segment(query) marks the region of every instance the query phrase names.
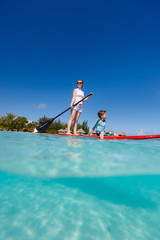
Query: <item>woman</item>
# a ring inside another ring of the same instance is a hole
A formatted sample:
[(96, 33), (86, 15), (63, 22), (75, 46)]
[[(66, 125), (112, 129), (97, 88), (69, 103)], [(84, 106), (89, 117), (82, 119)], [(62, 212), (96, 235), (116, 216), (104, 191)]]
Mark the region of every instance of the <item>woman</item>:
[(74, 119), (74, 126), (73, 131), (74, 135), (78, 135), (76, 131), (77, 131), (77, 123), (79, 118), (82, 111), (83, 101), (84, 101), (88, 100), (91, 95), (93, 95), (92, 92), (90, 96), (85, 99), (77, 105), (73, 107), (73, 105), (84, 98), (84, 92), (82, 90), (84, 83), (82, 79), (79, 79), (77, 82), (77, 88), (73, 90), (73, 95), (70, 107), (71, 107), (72, 110), (70, 118), (68, 122), (68, 127), (67, 134), (69, 134), (70, 136), (71, 132), (70, 131), (71, 125)]

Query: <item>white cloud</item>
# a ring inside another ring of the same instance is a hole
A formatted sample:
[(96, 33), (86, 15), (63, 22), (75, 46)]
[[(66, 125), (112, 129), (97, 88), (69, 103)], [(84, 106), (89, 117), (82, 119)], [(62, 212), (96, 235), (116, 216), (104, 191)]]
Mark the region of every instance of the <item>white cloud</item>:
[(47, 108), (47, 104), (44, 104), (42, 103), (38, 105), (34, 104), (32, 104), (32, 107), (35, 108), (39, 109), (43, 109)]
[(43, 109), (47, 108), (47, 105), (46, 104), (42, 104), (42, 103), (38, 105), (37, 108), (39, 109)]

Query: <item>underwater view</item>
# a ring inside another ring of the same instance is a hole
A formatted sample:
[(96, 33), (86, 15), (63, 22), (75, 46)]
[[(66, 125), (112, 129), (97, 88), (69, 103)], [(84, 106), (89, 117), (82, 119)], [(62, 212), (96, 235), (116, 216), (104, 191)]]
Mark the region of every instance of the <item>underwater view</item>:
[(103, 239), (112, 240), (119, 239), (140, 240), (156, 240), (160, 239), (160, 223), (159, 219), (160, 213), (160, 139), (146, 140), (102, 140), (91, 138), (85, 138), (54, 136), (40, 134), (5, 132), (0, 132), (0, 233), (0, 239), (7, 240), (26, 240), (30, 239), (37, 240), (44, 240), (59, 239), (66, 240), (70, 239), (77, 240)]

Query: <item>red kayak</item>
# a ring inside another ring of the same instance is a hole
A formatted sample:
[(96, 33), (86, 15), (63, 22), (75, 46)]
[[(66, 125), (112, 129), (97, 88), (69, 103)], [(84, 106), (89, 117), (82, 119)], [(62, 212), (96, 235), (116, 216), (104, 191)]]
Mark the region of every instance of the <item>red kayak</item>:
[[(151, 139), (160, 138), (160, 135), (142, 135), (140, 136), (104, 136), (104, 139), (113, 140), (122, 140), (126, 139), (131, 140), (140, 140)], [(59, 136), (78, 137), (82, 137), (91, 138), (95, 138), (99, 139), (101, 137), (97, 136), (81, 135), (69, 135), (57, 134), (43, 133), (41, 134), (50, 135)]]

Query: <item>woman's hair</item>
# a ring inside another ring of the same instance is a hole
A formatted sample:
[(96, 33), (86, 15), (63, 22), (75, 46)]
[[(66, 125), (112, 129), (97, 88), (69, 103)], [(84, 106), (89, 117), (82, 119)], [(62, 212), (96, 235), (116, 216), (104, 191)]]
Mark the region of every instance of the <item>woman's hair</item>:
[(82, 82), (84, 86), (84, 81), (82, 79), (78, 79), (77, 82), (79, 81), (83, 81)]
[(98, 111), (98, 117), (101, 118), (101, 117), (105, 112), (106, 114), (106, 110), (102, 110)]

